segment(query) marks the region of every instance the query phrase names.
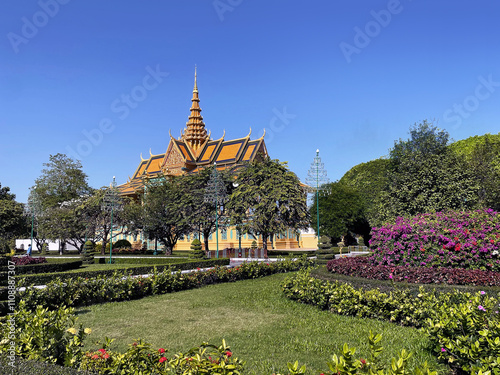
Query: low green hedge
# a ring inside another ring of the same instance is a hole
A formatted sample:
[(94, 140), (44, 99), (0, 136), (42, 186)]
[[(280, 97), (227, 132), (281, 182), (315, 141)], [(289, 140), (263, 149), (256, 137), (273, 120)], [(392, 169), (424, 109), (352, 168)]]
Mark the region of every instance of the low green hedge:
[[(124, 277), (124, 273), (115, 272), (111, 275), (100, 275), (89, 278), (83, 277), (72, 277), (63, 281), (55, 280), (47, 284), (47, 287), (42, 289), (30, 288), (18, 293), (19, 297), (25, 304), (27, 309), (34, 309), (39, 305), (52, 309), (56, 309), (62, 305), (74, 307), (99, 303), (143, 298), (150, 295), (161, 294), (200, 287), (204, 285), (255, 278), (273, 274), (298, 270), (311, 265), (311, 261), (304, 258), (293, 261), (289, 259), (280, 262), (262, 263), (252, 262), (243, 264), (235, 268), (215, 267), (207, 271), (194, 272), (186, 274), (179, 272), (172, 272), (174, 266), (169, 266), (147, 277)], [(206, 266), (208, 262), (192, 262), (182, 265), (187, 268), (193, 268), (193, 263)]]
[[(63, 281), (66, 280), (79, 277), (86, 278), (95, 278), (101, 276), (111, 276), (118, 270), (100, 270), (98, 271), (86, 271), (70, 273), (54, 273), (34, 275), (24, 275), (17, 278), (17, 286), (41, 285), (45, 285), (56, 279)], [(193, 261), (188, 261), (184, 259), (174, 264), (160, 265), (156, 266), (157, 271), (160, 272), (170, 267), (174, 270), (187, 270), (191, 269), (212, 267), (218, 265), (223, 266), (229, 264), (229, 259), (217, 259)], [(118, 271), (120, 272), (135, 275), (147, 274), (152, 272), (155, 266), (151, 266), (129, 267)]]
[(377, 289), (369, 290), (357, 289), (350, 285), (338, 282), (331, 283), (313, 278), (308, 272), (300, 272), (286, 279), (282, 285), (284, 294), (290, 299), (317, 306), (337, 314), (343, 315), (386, 320), (406, 326), (421, 327), (429, 337), (432, 344), (431, 350), (435, 352), (437, 357), (458, 369), (475, 374), (479, 371), (493, 370), (493, 374), (500, 374), (500, 330), (499, 295), (480, 291), (474, 294), (455, 291), (448, 293), (439, 293), (421, 288), (417, 291), (408, 289), (397, 289), (386, 294)]
[(268, 249), (267, 253), (269, 257), (273, 258), (276, 257), (285, 257), (287, 256), (298, 257), (302, 255), (313, 256), (315, 255), (316, 250), (302, 250), (292, 251), (274, 250), (270, 250)]
[[(15, 272), (16, 276), (18, 275), (37, 274), (46, 273), (63, 272), (65, 271), (79, 268), (82, 264), (82, 260), (75, 260), (75, 261), (51, 263), (33, 264), (29, 265), (17, 266), (15, 268)], [(8, 272), (3, 272), (6, 274)]]
[[(114, 257), (111, 261), (115, 264), (143, 264), (150, 265), (163, 264), (161, 265), (168, 264), (187, 262), (185, 258), (172, 258), (160, 257), (150, 258), (152, 257), (144, 258), (135, 258), (129, 257), (125, 258), (121, 258)], [(109, 257), (100, 257), (95, 259), (95, 263), (100, 264), (105, 264), (109, 262)]]

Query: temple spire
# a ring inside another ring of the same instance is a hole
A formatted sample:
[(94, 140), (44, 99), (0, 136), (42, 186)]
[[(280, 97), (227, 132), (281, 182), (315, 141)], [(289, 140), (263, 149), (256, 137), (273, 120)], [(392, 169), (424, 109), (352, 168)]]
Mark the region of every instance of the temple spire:
[(192, 104), (190, 109), (190, 113), (189, 120), (186, 124), (186, 128), (183, 134), (182, 133), (182, 138), (190, 145), (193, 150), (198, 150), (205, 142), (208, 138), (207, 132), (201, 114), (201, 109), (199, 105), (199, 101), (197, 82), (197, 70), (195, 65), (195, 72), (193, 94), (192, 100)]

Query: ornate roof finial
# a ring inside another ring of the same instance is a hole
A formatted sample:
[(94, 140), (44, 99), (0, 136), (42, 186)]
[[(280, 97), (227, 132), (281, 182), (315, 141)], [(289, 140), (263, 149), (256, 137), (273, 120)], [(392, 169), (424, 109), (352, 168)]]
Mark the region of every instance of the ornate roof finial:
[(197, 82), (197, 67), (195, 64), (195, 72), (194, 87), (193, 92), (194, 92), (198, 93)]
[(192, 101), (192, 105), (190, 109), (191, 113), (189, 117), (189, 120), (186, 124), (186, 128), (182, 135), (182, 137), (191, 148), (195, 151), (199, 149), (209, 137), (208, 137), (203, 118), (201, 115), (201, 109), (199, 105), (198, 89), (197, 84), (197, 69), (195, 65), (195, 74), (193, 94)]

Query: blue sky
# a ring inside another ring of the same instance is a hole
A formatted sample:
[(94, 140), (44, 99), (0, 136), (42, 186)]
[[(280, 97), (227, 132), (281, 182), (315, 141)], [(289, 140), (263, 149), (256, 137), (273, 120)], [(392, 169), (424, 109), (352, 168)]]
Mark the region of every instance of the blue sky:
[(198, 68), (198, 84), (205, 125), (214, 138), (220, 138), (225, 128), (227, 139), (244, 137), (252, 127), (252, 139), (260, 137), (267, 128), (266, 142), (270, 156), (289, 163), (289, 167), (304, 181), (318, 147), (330, 180), (337, 180), (354, 165), (386, 155), (398, 138), (407, 139), (410, 125), (425, 119), (434, 120), (438, 127), (446, 129), (454, 140), (500, 131), (500, 42), (499, 31), (500, 3), (494, 0), (464, 1), (397, 0), (383, 1), (202, 0), (184, 1), (6, 0), (0, 13), (0, 183), (11, 188), (20, 202), (25, 202), (29, 192), (50, 154), (63, 153), (79, 158), (93, 188), (108, 185), (114, 175), (121, 184), (135, 171), (142, 155), (165, 153), (169, 140), (169, 129), (177, 138), (188, 119), (195, 63)]

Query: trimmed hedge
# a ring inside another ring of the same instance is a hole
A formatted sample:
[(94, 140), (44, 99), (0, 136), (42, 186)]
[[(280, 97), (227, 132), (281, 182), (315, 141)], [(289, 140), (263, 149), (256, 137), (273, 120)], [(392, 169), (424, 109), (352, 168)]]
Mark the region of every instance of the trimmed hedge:
[(486, 271), (475, 269), (441, 268), (396, 266), (378, 265), (374, 264), (372, 259), (368, 258), (346, 257), (347, 258), (336, 259), (328, 262), (327, 267), (328, 271), (333, 273), (370, 279), (385, 280), (392, 280), (398, 282), (403, 282), (423, 284), (473, 285), (488, 286), (500, 286), (500, 272)]
[(69, 270), (76, 269), (82, 266), (82, 260), (76, 260), (68, 262), (60, 263), (51, 263), (35, 264), (23, 266), (16, 266), (15, 271), (17, 275), (35, 274), (46, 273), (63, 272)]
[[(19, 298), (23, 300), (27, 309), (35, 309), (39, 305), (52, 309), (56, 309), (63, 305), (70, 307), (89, 305), (98, 303), (138, 299), (151, 295), (168, 293), (200, 287), (206, 285), (261, 277), (273, 274), (294, 271), (313, 265), (311, 261), (304, 257), (297, 260), (288, 259), (280, 262), (262, 263), (252, 262), (243, 264), (235, 268), (219, 267), (212, 268), (207, 271), (197, 271), (186, 274), (180, 272), (173, 272), (170, 266), (147, 277), (127, 277), (123, 274), (115, 271), (113, 275), (101, 275), (96, 278), (73, 277), (64, 281), (56, 280), (49, 283), (45, 289), (29, 288), (19, 293)], [(190, 262), (190, 264), (200, 263), (205, 265), (209, 262)]]
[[(112, 258), (113, 264), (137, 264), (154, 265), (158, 264), (165, 265), (163, 264), (181, 263), (189, 260), (185, 258), (172, 258), (158, 257), (150, 258), (152, 257), (144, 258), (117, 258)], [(107, 257), (100, 257), (95, 259), (95, 263), (100, 264), (105, 264), (109, 262), (109, 256)]]
[(289, 251), (275, 250), (271, 250), (267, 250), (268, 257), (284, 257), (288, 256), (297, 257), (304, 255), (310, 256), (314, 256), (316, 252), (316, 250), (305, 250)]
[[(95, 278), (101, 276), (111, 276), (117, 271), (133, 275), (138, 275), (151, 273), (155, 266), (141, 266), (139, 267), (131, 267), (120, 270), (112, 270), (86, 271), (70, 273), (57, 273), (30, 275), (22, 276), (18, 278), (17, 286), (42, 285), (48, 284), (56, 278), (62, 281), (78, 277), (87, 278)], [(219, 265), (223, 266), (229, 264), (230, 260), (226, 258), (224, 259), (217, 259), (194, 261), (186, 261), (184, 258), (182, 263), (163, 265), (156, 266), (157, 271), (160, 272), (170, 267), (174, 270), (186, 270), (191, 269), (211, 267)]]

